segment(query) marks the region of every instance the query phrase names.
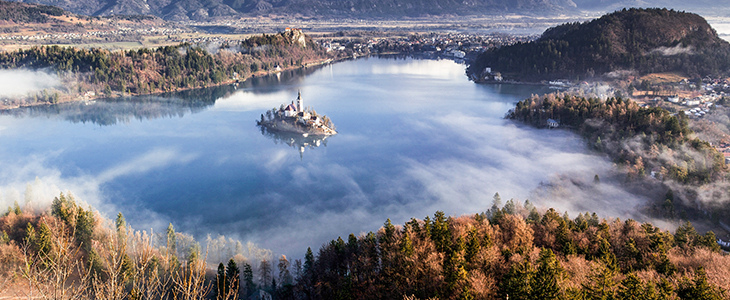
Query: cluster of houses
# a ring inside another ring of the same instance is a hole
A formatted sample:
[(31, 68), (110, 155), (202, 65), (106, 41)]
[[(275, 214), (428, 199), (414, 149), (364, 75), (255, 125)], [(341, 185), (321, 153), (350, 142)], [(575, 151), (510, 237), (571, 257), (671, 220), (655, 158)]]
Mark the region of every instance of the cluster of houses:
[(730, 242), (726, 241), (721, 240), (723, 239), (718, 239), (717, 241), (718, 245), (722, 246), (720, 247), (730, 248)]
[(708, 103), (710, 104), (703, 107), (697, 107), (687, 110), (684, 111), (684, 114), (691, 117), (701, 118), (702, 117), (709, 113), (709, 110), (712, 105), (712, 103)]
[(394, 52), (405, 53), (418, 53), (444, 56), (458, 59), (462, 59), (472, 52), (481, 52), (487, 49), (531, 40), (536, 38), (536, 36), (524, 36), (497, 34), (482, 35), (470, 34), (439, 34), (434, 33), (426, 35), (416, 35), (406, 38), (390, 38), (359, 40), (354, 41), (347, 39), (327, 39), (319, 41), (320, 45), (324, 47), (327, 51), (343, 51), (350, 48), (355, 53), (361, 55), (372, 53)]
[(183, 33), (184, 31), (179, 29), (157, 28), (151, 27), (153, 28), (142, 28), (138, 29), (128, 28), (119, 28), (118, 30), (98, 31), (100, 30), (93, 31), (89, 31), (82, 33), (37, 34), (35, 35), (1, 35), (0, 40), (36, 40), (40, 41), (45, 40), (75, 40), (85, 38), (96, 38), (112, 36), (123, 36), (131, 34), (146, 35), (167, 35)]
[(486, 67), (480, 76), (483, 77), (478, 79), (488, 81), (494, 81), (499, 82), (503, 81), (503, 78), (500, 72), (495, 72), (490, 68), (492, 67)]

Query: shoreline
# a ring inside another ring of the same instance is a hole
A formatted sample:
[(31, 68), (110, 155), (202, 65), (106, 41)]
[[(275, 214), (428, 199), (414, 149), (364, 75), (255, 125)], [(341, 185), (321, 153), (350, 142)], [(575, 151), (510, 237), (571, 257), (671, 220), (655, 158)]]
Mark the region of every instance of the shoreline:
[(221, 82), (204, 86), (195, 87), (179, 88), (169, 91), (159, 91), (141, 94), (133, 93), (124, 93), (114, 91), (111, 96), (97, 94), (93, 96), (89, 96), (84, 93), (64, 94), (59, 93), (59, 97), (56, 103), (44, 102), (28, 103), (20, 105), (10, 105), (0, 104), (0, 111), (12, 110), (22, 108), (78, 102), (93, 101), (103, 99), (115, 99), (125, 97), (130, 97), (156, 95), (160, 95), (168, 93), (173, 93), (191, 90), (208, 88), (238, 83), (242, 83), (254, 77), (272, 75), (286, 71), (319, 66), (338, 62), (353, 58), (349, 57), (341, 57), (339, 58), (329, 58), (317, 60), (298, 66), (290, 66), (277, 71), (261, 71), (250, 74), (244, 78), (226, 80)]

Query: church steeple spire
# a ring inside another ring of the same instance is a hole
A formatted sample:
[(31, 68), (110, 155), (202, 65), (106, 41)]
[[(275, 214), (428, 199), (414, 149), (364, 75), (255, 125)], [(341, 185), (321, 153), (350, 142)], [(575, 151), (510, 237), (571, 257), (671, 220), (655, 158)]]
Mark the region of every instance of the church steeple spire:
[(297, 109), (299, 112), (303, 112), (304, 111), (303, 100), (301, 98), (301, 92), (299, 89), (298, 93), (297, 102)]

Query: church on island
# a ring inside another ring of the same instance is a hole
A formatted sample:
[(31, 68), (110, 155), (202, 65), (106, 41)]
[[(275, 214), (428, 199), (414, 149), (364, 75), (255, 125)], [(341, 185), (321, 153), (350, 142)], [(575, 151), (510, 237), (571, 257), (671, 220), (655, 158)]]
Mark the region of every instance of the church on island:
[(257, 121), (258, 125), (262, 126), (270, 130), (283, 132), (300, 133), (305, 136), (310, 135), (333, 135), (337, 133), (334, 126), (327, 116), (319, 116), (312, 108), (305, 108), (301, 94), (299, 91), (297, 99), (287, 106), (281, 105), (280, 109), (273, 109), (261, 115), (261, 120)]

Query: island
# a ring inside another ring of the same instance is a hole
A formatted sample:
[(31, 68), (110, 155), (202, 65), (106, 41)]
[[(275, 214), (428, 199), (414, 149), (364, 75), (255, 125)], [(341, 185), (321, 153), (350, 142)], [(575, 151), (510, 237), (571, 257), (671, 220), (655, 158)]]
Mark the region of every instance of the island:
[(288, 105), (282, 104), (278, 109), (274, 108), (261, 115), (261, 119), (257, 121), (257, 125), (265, 128), (270, 131), (285, 132), (299, 134), (305, 137), (310, 135), (323, 136), (328, 136), (336, 134), (335, 126), (326, 115), (320, 116), (311, 107), (305, 108), (301, 96), (301, 92), (298, 92), (298, 96), (295, 103), (294, 101)]

